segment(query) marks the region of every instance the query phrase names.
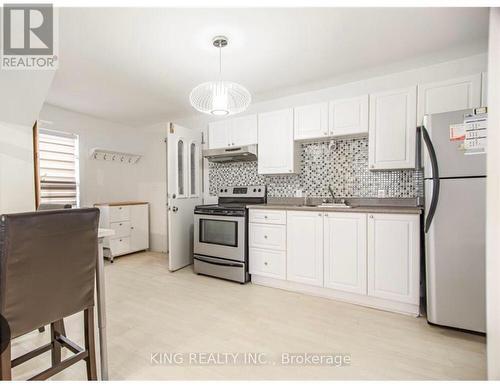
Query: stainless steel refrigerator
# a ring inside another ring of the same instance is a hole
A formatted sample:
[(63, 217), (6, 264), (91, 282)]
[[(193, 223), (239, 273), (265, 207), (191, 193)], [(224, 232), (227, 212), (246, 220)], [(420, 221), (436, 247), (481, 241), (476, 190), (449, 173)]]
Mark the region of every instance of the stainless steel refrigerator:
[(425, 116), (424, 125), (420, 129), (424, 143), (424, 173), (425, 207), (424, 227), (425, 235), (427, 318), (430, 323), (478, 332), (485, 332), (486, 326), (485, 283), (485, 236), (486, 214), (486, 154), (468, 154), (463, 148), (464, 140), (452, 140), (450, 133), (450, 125), (463, 123), (466, 116), (473, 114), (473, 110), (463, 110)]

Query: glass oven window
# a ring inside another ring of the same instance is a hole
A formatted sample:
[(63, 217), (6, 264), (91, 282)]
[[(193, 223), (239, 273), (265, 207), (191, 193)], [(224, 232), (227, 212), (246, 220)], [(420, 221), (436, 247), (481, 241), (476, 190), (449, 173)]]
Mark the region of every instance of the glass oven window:
[(200, 235), (199, 241), (202, 243), (212, 244), (235, 247), (238, 247), (238, 222), (234, 221), (230, 221), (206, 219), (200, 219), (200, 231), (199, 229)]

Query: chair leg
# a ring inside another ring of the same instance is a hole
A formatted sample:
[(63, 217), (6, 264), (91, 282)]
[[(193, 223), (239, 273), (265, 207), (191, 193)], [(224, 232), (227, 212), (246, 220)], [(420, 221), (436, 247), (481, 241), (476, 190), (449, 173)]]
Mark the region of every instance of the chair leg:
[(4, 351), (5, 352), (0, 353), (0, 380), (12, 380), (11, 359), (11, 345), (9, 342), (9, 344)]
[[(62, 319), (61, 322), (62, 331), (61, 332), (62, 335), (66, 336), (65, 326), (64, 323), (64, 319)], [(38, 328), (38, 331), (41, 333), (45, 332), (45, 326), (42, 326)]]
[(85, 350), (88, 351), (88, 357), (84, 360), (86, 360), (87, 373), (88, 380), (97, 380), (96, 355), (95, 345), (94, 324), (94, 315), (93, 306), (84, 310), (84, 314), (85, 346)]
[(51, 354), (52, 366), (56, 366), (57, 364), (61, 363), (61, 354), (62, 346), (57, 339), (57, 335), (62, 333), (61, 320), (59, 320), (50, 324), (51, 336), (51, 341), (52, 345)]
[(66, 331), (65, 329), (64, 318), (60, 320), (61, 331), (60, 331), (63, 336), (67, 337)]

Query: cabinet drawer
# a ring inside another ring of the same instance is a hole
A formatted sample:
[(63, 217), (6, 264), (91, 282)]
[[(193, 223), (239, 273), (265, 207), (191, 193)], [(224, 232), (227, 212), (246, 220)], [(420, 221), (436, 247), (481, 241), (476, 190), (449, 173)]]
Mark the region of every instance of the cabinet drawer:
[(128, 206), (111, 206), (109, 209), (109, 215), (110, 223), (116, 222), (125, 221), (130, 219), (130, 207)]
[(250, 223), (257, 223), (278, 224), (286, 224), (286, 211), (274, 210), (269, 210), (249, 210), (249, 219)]
[(285, 250), (286, 248), (286, 226), (279, 225), (263, 224), (257, 224), (253, 223), (255, 224), (250, 224), (249, 235), (249, 247), (255, 247), (264, 249)]
[(280, 251), (266, 250), (251, 248), (249, 251), (249, 268), (250, 274), (265, 276), (280, 279), (285, 279), (286, 273), (286, 257), (285, 252)]
[(124, 237), (122, 238), (118, 238), (112, 239), (109, 241), (111, 250), (113, 256), (115, 256), (123, 254), (130, 252), (130, 238), (128, 237)]
[(125, 237), (130, 235), (131, 225), (132, 224), (128, 221), (124, 221), (120, 222), (111, 223), (109, 228), (115, 231), (115, 233), (113, 237), (116, 238)]

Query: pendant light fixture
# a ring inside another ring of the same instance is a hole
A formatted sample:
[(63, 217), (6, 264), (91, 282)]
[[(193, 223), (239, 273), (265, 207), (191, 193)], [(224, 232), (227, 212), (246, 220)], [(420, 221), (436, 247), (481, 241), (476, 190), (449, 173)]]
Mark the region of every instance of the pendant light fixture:
[(219, 49), (219, 80), (206, 82), (195, 87), (190, 94), (190, 103), (198, 111), (216, 116), (227, 116), (245, 111), (248, 107), (251, 101), (251, 94), (245, 87), (237, 83), (222, 80), (222, 50), (228, 43), (227, 37), (223, 36), (215, 36), (212, 41), (213, 45)]

